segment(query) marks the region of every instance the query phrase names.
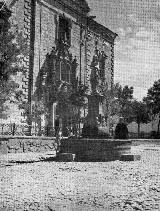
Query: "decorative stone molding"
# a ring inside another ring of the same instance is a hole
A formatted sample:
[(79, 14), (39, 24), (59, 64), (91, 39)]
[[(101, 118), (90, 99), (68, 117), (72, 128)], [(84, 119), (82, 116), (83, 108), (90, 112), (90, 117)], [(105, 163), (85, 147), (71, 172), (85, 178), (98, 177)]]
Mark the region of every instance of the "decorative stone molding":
[(111, 47), (111, 90), (113, 88), (114, 80), (114, 44), (112, 44)]
[(92, 33), (95, 33), (100, 36), (108, 42), (112, 44), (112, 42), (113, 44), (115, 39), (117, 35), (117, 34), (109, 30), (109, 29), (102, 25), (91, 19), (90, 19), (87, 24), (90, 31), (92, 31)]
[(84, 0), (46, 0), (42, 1), (45, 2), (49, 4), (50, 5), (57, 7), (62, 10), (64, 11), (64, 10), (69, 12), (69, 13), (73, 15), (74, 14), (76, 14), (81, 16), (83, 16), (81, 15), (86, 16), (86, 15), (90, 10), (90, 9), (86, 1)]
[[(31, 1), (29, 0), (24, 0), (24, 35), (27, 40), (28, 45), (30, 45), (30, 30), (31, 24), (30, 26), (31, 16)], [(28, 79), (29, 75), (29, 66), (30, 68), (29, 59), (29, 55), (27, 56), (23, 59), (25, 70), (26, 68), (26, 72), (22, 77), (22, 87), (21, 85), (23, 92), (23, 93), (25, 96), (23, 100), (24, 103), (27, 103), (28, 97), (28, 91), (29, 83)], [(27, 117), (25, 112), (23, 112), (25, 111), (21, 112), (21, 116), (22, 118), (21, 122), (24, 123), (28, 122), (27, 121)]]

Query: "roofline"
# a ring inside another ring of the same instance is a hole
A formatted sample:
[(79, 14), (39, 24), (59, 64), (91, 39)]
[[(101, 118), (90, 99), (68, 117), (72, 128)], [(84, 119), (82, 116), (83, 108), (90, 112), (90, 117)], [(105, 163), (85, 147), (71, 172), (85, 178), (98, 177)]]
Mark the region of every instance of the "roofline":
[[(98, 34), (111, 43), (114, 43), (115, 38), (119, 35), (109, 29), (103, 25), (92, 19), (89, 19), (88, 15), (87, 17), (87, 13), (91, 10), (90, 9), (88, 6), (82, 15), (80, 12), (80, 11), (82, 8), (78, 11), (74, 11), (76, 12), (78, 12), (82, 18), (83, 20), (87, 19), (85, 20), (87, 21), (83, 21), (87, 23), (87, 27), (90, 28), (88, 29)], [(48, 0), (51, 6), (52, 5), (53, 5), (52, 1), (58, 2), (63, 5), (64, 5), (69, 8), (71, 8), (75, 10), (75, 8), (77, 4), (72, 0)], [(10, 1), (9, 5), (7, 5), (9, 9), (13, 7), (12, 6), (19, 0), (10, 0)], [(47, 2), (47, 0), (43, 0), (46, 2)], [(69, 3), (67, 6), (68, 1)]]
[(96, 33), (97, 34), (98, 34), (111, 43), (114, 43), (115, 38), (119, 35), (109, 29), (103, 25), (92, 19), (86, 22), (89, 22), (87, 23), (88, 25), (89, 30), (90, 30)]
[[(80, 17), (81, 15), (85, 17), (88, 13), (90, 10), (89, 6), (86, 7), (82, 6), (81, 6), (74, 1), (72, 0), (42, 0), (44, 2), (50, 5), (51, 6), (57, 7), (55, 6), (59, 5), (63, 11), (63, 8), (65, 8), (72, 13), (78, 14)], [(41, 2), (41, 0), (39, 0), (37, 1)]]

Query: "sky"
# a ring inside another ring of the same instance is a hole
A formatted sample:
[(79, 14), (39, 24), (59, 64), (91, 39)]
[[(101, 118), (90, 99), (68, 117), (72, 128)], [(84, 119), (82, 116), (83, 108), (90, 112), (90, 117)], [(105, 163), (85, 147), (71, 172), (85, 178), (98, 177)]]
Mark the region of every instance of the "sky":
[(87, 0), (88, 4), (91, 9), (91, 14), (96, 16), (97, 21), (118, 34), (118, 37), (115, 42), (115, 62), (114, 66), (115, 76), (114, 80), (124, 86), (125, 85), (134, 86), (134, 97), (140, 100), (147, 94), (147, 90), (153, 85), (154, 81), (160, 78), (160, 0)]

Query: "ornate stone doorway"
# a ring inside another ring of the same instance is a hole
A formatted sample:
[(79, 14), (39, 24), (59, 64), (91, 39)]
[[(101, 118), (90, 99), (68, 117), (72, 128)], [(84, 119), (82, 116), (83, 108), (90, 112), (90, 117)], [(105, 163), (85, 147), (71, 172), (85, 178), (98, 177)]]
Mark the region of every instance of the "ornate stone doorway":
[(59, 43), (56, 48), (53, 48), (51, 53), (46, 55), (46, 59), (42, 67), (39, 72), (36, 83), (36, 90), (34, 94), (37, 101), (42, 101), (44, 105), (44, 110), (46, 122), (46, 127), (48, 127), (49, 132), (56, 126), (59, 118), (62, 125), (63, 135), (67, 135), (66, 127), (67, 127), (72, 118), (72, 109), (68, 100), (70, 93), (77, 87), (78, 81), (76, 74), (77, 63), (76, 58), (73, 58), (69, 51), (69, 45), (64, 43)]

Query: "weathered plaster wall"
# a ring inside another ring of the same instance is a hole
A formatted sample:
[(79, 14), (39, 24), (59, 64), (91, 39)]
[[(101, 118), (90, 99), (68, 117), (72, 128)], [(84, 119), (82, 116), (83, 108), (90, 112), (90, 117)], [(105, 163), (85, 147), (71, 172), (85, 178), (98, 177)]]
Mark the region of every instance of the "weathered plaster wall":
[(107, 56), (106, 62), (105, 65), (105, 75), (109, 90), (110, 88), (111, 90), (112, 81), (113, 83), (112, 72), (112, 62), (113, 64), (112, 58), (113, 54), (112, 56), (112, 45), (106, 42), (105, 42), (103, 47), (104, 51)]
[(74, 58), (76, 56), (77, 61), (78, 65), (77, 70), (77, 76), (80, 77), (80, 25), (76, 24), (78, 23), (72, 22), (71, 35), (71, 46), (70, 51), (72, 54)]
[(55, 39), (56, 25), (55, 23), (56, 13), (43, 5), (36, 3), (36, 11), (35, 30), (35, 44), (34, 63), (33, 82), (33, 93), (35, 90), (35, 86), (36, 78), (40, 69), (44, 63), (46, 58), (46, 54), (51, 52), (53, 46), (55, 46)]

